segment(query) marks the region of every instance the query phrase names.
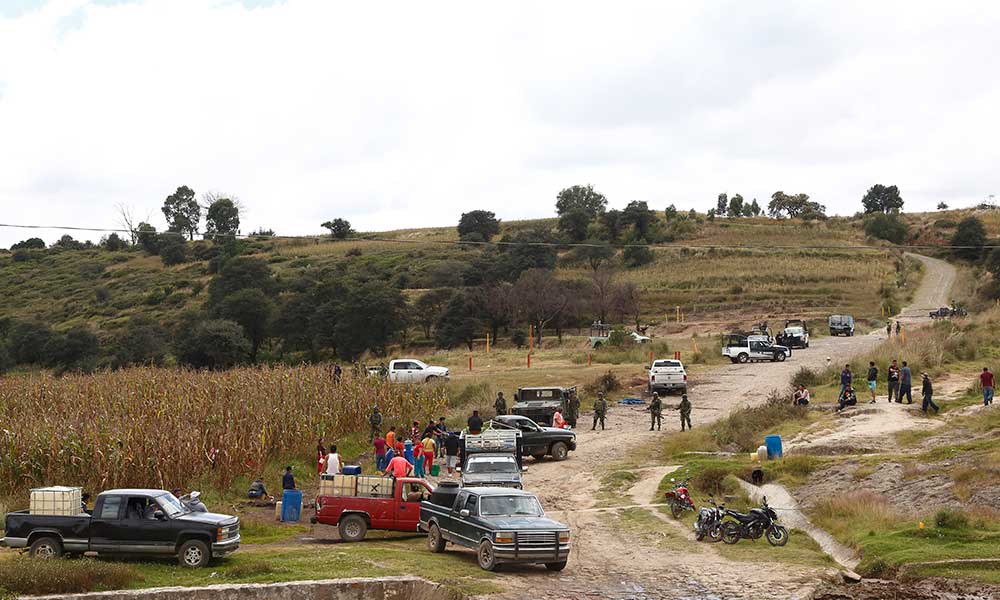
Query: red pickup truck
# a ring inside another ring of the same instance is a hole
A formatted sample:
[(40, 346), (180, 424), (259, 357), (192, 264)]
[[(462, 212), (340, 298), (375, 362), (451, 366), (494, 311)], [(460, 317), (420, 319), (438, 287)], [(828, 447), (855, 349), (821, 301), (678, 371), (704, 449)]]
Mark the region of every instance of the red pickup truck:
[(395, 481), (392, 496), (377, 497), (369, 496), (342, 496), (322, 495), (316, 498), (316, 513), (311, 522), (338, 526), (341, 539), (347, 542), (363, 541), (369, 529), (411, 532), (417, 532), (420, 515), (421, 501), (429, 497), (432, 489), (426, 480), (419, 478), (400, 478)]

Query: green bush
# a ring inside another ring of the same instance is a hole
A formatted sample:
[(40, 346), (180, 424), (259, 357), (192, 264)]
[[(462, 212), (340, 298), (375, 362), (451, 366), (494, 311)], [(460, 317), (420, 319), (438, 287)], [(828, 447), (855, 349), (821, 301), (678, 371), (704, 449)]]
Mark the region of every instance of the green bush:
[(864, 221), (864, 230), (866, 235), (872, 237), (889, 241), (895, 244), (901, 244), (904, 240), (908, 231), (906, 226), (896, 215), (890, 214), (877, 213), (866, 217)]
[(763, 443), (764, 433), (785, 422), (806, 418), (809, 408), (801, 406), (792, 406), (786, 397), (776, 391), (772, 391), (767, 400), (760, 405), (743, 408), (716, 422), (712, 429), (712, 435), (721, 448), (732, 448), (745, 452), (752, 452)]
[(795, 387), (802, 385), (807, 387), (813, 387), (824, 383), (820, 373), (807, 367), (800, 367), (794, 374), (791, 381), (792, 386)]
[(617, 348), (623, 348), (627, 343), (631, 343), (632, 341), (621, 327), (617, 327), (609, 333), (607, 344), (612, 347)]
[(608, 393), (622, 388), (619, 378), (610, 370), (597, 378), (585, 387), (585, 391), (589, 394), (595, 395), (599, 392)]
[(126, 588), (138, 579), (138, 574), (131, 566), (118, 563), (103, 562), (90, 559), (72, 560), (41, 560), (24, 557), (17, 557), (12, 559), (0, 561), (0, 590), (6, 590), (15, 594), (35, 595), (48, 594), (72, 594)]
[(934, 517), (935, 526), (939, 528), (956, 529), (962, 529), (967, 527), (969, 523), (967, 515), (960, 509), (942, 509), (937, 512)]

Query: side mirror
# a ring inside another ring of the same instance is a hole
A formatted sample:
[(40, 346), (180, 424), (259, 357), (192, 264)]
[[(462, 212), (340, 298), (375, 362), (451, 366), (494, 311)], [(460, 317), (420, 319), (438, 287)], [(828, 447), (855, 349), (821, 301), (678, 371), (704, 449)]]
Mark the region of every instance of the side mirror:
[(165, 520), (165, 515), (162, 511), (158, 510), (156, 511), (155, 511), (153, 517), (157, 520)]
[(462, 509), (460, 512), (460, 516), (464, 518), (471, 516), (469, 510), (465, 509)]

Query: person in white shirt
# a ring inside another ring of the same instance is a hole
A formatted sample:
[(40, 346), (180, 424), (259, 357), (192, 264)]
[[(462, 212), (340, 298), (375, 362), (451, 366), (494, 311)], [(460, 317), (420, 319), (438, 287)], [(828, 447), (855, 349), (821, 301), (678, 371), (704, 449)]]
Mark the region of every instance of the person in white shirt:
[(335, 444), (330, 447), (329, 453), (325, 459), (325, 471), (327, 475), (332, 475), (339, 474), (341, 470), (341, 462), (337, 451), (337, 447)]
[(810, 393), (807, 388), (803, 385), (799, 385), (798, 388), (793, 395), (793, 402), (795, 406), (804, 405), (808, 405), (810, 400)]

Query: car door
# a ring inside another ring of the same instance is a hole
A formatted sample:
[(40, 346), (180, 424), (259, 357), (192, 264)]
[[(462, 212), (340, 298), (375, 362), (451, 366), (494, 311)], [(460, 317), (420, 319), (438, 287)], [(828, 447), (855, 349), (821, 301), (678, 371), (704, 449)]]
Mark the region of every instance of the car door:
[[(128, 496), (119, 528), (115, 532), (119, 551), (124, 552), (149, 553), (173, 553), (175, 534), (169, 522), (157, 519), (153, 516), (156, 511), (162, 511), (162, 507), (150, 496)], [(136, 511), (133, 507), (140, 507), (142, 512)]]
[[(459, 529), (458, 533), (463, 537), (466, 542), (472, 546), (478, 545), (479, 540), (479, 530), (475, 523), (477, 519), (478, 513), (477, 509), (479, 497), (475, 494), (470, 493), (461, 507), (458, 517)], [(461, 509), (469, 512), (468, 516), (462, 516)]]
[(751, 341), (750, 344), (750, 354), (751, 358), (758, 359), (766, 357), (765, 350), (765, 346), (764, 342), (760, 341)]
[(115, 552), (118, 548), (118, 543), (113, 537), (116, 529), (119, 525), (120, 515), (124, 507), (123, 496), (101, 496), (91, 518), (90, 535), (90, 546), (92, 550), (100, 552)]
[(522, 418), (517, 420), (516, 426), (522, 432), (522, 453), (526, 455), (532, 455), (544, 453), (547, 449), (542, 431), (530, 419)]
[[(421, 501), (409, 501), (407, 498), (410, 486), (408, 481), (406, 484), (399, 482), (399, 489), (396, 496), (396, 504), (398, 507), (395, 517), (394, 529), (402, 531), (416, 531), (420, 516)], [(429, 497), (432, 490), (428, 484), (422, 481), (414, 483), (422, 488), (423, 497)]]

